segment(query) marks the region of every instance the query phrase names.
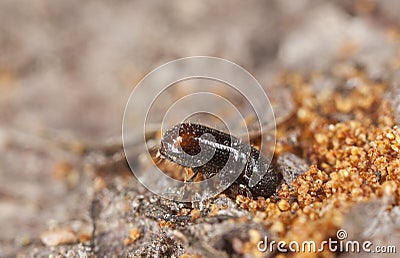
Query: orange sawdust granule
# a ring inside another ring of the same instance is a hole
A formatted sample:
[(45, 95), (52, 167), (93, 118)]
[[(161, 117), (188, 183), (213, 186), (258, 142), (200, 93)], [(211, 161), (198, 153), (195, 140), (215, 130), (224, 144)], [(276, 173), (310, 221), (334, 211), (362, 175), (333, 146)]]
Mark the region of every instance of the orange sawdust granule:
[[(314, 240), (317, 244), (335, 235), (337, 230), (343, 226), (344, 217), (355, 204), (388, 195), (393, 197), (393, 206), (400, 204), (400, 129), (395, 124), (391, 107), (385, 96), (388, 86), (381, 82), (368, 79), (362, 69), (346, 64), (338, 64), (331, 76), (335, 85), (329, 89), (318, 89), (318, 83), (327, 78), (319, 74), (304, 75), (287, 73), (282, 76), (280, 84), (289, 86), (293, 93), (293, 98), (297, 106), (296, 112), (288, 122), (277, 125), (277, 137), (284, 137), (297, 130), (298, 134), (298, 146), (284, 146), (285, 141), (278, 141), (276, 155), (280, 155), (283, 150), (292, 151), (309, 161), (311, 165), (308, 171), (294, 181), (292, 187), (285, 184), (278, 191), (278, 198), (273, 197), (262, 200), (254, 200), (239, 195), (236, 200), (240, 206), (253, 212), (255, 219), (261, 219), (276, 240), (295, 241), (305, 241)], [(332, 257), (333, 253), (327, 252), (320, 253), (321, 256)]]

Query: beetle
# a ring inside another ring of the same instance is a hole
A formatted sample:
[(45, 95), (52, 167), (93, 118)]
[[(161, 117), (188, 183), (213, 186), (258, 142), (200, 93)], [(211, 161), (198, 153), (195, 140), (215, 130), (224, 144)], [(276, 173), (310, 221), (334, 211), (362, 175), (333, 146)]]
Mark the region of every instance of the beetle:
[[(201, 124), (193, 123), (180, 123), (165, 132), (161, 140), (160, 153), (163, 158), (192, 169), (195, 175), (200, 174), (206, 179), (210, 178), (219, 173), (226, 166), (230, 156), (239, 157), (243, 158), (244, 165), (242, 170), (237, 178), (227, 190), (232, 190), (236, 188), (245, 190), (247, 194), (253, 197), (263, 196), (267, 198), (276, 192), (280, 185), (282, 180), (282, 175), (270, 163), (268, 159), (263, 155), (253, 146), (242, 143), (239, 138), (218, 130)], [(203, 151), (211, 156), (207, 161), (198, 166), (193, 163), (188, 162), (188, 157), (194, 157)], [(209, 137), (203, 137), (208, 134), (212, 139)]]

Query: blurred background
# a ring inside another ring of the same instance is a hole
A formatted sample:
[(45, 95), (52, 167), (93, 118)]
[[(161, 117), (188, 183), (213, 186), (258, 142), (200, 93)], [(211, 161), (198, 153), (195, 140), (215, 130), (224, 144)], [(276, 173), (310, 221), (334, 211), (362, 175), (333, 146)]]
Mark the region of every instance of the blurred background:
[[(292, 108), (289, 97), (273, 83), (279, 72), (286, 69), (298, 71), (329, 71), (332, 63), (346, 55), (352, 60), (364, 66), (371, 77), (378, 77), (383, 75), (391, 57), (398, 55), (396, 46), (391, 39), (391, 31), (400, 25), (400, 2), (395, 0), (374, 1), (370, 0), (344, 1), (301, 0), (241, 1), (126, 1), (80, 1), (40, 0), (22, 1), (0, 0), (0, 256), (20, 250), (39, 233), (48, 228), (50, 223), (70, 220), (76, 217), (84, 206), (76, 205), (86, 193), (85, 183), (79, 183), (76, 189), (56, 178), (65, 169), (59, 160), (75, 161), (76, 157), (60, 150), (56, 144), (65, 139), (87, 143), (100, 142), (111, 137), (120, 136), (123, 111), (131, 91), (143, 76), (160, 65), (177, 58), (195, 55), (206, 55), (219, 57), (235, 62), (249, 71), (266, 88), (271, 88), (273, 105), (279, 106), (276, 111), (278, 115), (287, 113)], [(72, 182), (83, 180), (78, 172)]]

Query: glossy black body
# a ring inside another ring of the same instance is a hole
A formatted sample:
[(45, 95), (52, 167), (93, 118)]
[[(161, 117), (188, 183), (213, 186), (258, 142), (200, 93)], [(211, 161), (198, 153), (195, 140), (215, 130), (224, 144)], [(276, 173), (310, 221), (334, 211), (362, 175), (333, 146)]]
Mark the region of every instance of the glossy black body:
[[(200, 124), (188, 123), (183, 123), (175, 126), (166, 132), (161, 141), (161, 147), (160, 151), (163, 156), (168, 159), (179, 164), (183, 164), (184, 159), (188, 157), (184, 153), (193, 156), (209, 149), (214, 151), (211, 159), (206, 163), (197, 167), (191, 167), (195, 173), (199, 173), (205, 178), (209, 178), (219, 173), (227, 163), (231, 153), (237, 157), (243, 157), (244, 167), (239, 176), (229, 188), (240, 188), (255, 197), (259, 196), (268, 197), (275, 193), (281, 182), (282, 176), (278, 174), (268, 160), (258, 150), (251, 146), (242, 144), (238, 138), (218, 130)], [(213, 137), (212, 141), (204, 139), (203, 134), (209, 134)], [(179, 144), (181, 148), (175, 148)]]

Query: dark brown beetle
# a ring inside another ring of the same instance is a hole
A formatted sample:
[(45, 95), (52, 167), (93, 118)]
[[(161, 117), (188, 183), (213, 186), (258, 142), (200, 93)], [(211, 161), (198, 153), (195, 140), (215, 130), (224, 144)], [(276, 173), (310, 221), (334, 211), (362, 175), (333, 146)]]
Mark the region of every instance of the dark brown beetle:
[[(261, 196), (268, 197), (275, 193), (282, 180), (282, 175), (276, 171), (265, 156), (252, 146), (241, 143), (240, 139), (226, 133), (200, 124), (190, 123), (181, 123), (166, 131), (161, 141), (161, 145), (160, 154), (165, 158), (178, 164), (191, 168), (195, 174), (201, 174), (205, 179), (210, 178), (219, 173), (227, 163), (230, 155), (243, 157), (243, 169), (237, 179), (227, 190), (239, 187), (243, 189), (253, 197)], [(193, 157), (203, 151), (212, 155), (208, 161), (199, 166), (191, 165), (187, 163), (188, 155)], [(213, 139), (201, 137), (208, 134)]]

